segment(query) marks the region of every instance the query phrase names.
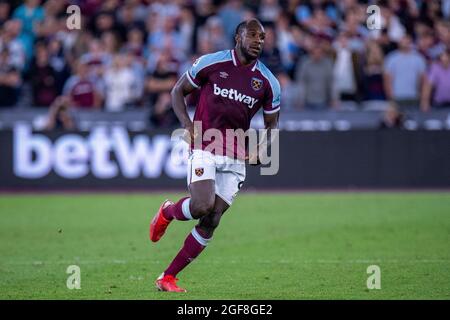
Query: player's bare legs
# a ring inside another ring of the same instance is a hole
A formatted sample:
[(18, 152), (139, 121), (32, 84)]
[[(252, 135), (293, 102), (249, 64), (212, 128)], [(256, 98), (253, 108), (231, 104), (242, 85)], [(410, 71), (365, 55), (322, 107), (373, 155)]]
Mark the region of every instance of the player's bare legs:
[(189, 185), (191, 197), (185, 197), (174, 203), (167, 200), (161, 205), (158, 212), (153, 219), (150, 225), (150, 238), (152, 242), (157, 242), (164, 234), (168, 226), (173, 219), (183, 221), (187, 220), (198, 219), (208, 214), (213, 210), (215, 199), (215, 189), (214, 180), (209, 179), (194, 182)]
[(219, 197), (215, 195), (215, 203), (212, 209), (208, 214), (203, 216), (186, 239), (183, 247), (164, 273), (166, 275), (171, 275), (174, 277), (199, 255), (211, 240), (215, 229), (218, 227), (222, 216), (229, 206)]
[(213, 210), (215, 203), (215, 184), (214, 180), (209, 179), (207, 180), (203, 180), (191, 183), (189, 186), (190, 196), (191, 194), (190, 206), (190, 210), (191, 214), (194, 219), (199, 219), (209, 214)]
[(209, 179), (191, 183), (189, 187), (191, 196), (182, 198), (176, 203), (166, 200), (161, 206), (158, 212), (152, 221), (150, 227), (150, 237), (151, 241), (156, 242), (162, 237), (171, 221), (175, 219), (183, 221), (187, 220), (198, 219), (208, 214), (213, 210), (215, 201), (215, 189), (214, 180)]
[(220, 222), (222, 216), (229, 207), (229, 205), (222, 199), (219, 196), (215, 195), (215, 202), (213, 210), (208, 214), (202, 217), (197, 225), (197, 227), (203, 235), (204, 234), (207, 238), (211, 239), (213, 235), (214, 231), (218, 226)]

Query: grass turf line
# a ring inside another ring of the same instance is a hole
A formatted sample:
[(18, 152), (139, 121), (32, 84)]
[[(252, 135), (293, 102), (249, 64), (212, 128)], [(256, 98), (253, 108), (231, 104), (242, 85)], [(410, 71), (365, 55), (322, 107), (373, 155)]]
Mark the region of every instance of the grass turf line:
[[(174, 222), (159, 243), (153, 245), (148, 238), (149, 221), (167, 194), (9, 195), (0, 195), (0, 299), (450, 299), (450, 193), (381, 193), (265, 194), (241, 194), (223, 218), (209, 246), (189, 267), (179, 274), (179, 285), (190, 291), (183, 295), (158, 292), (154, 287), (154, 280), (166, 267), (177, 252), (195, 222)], [(366, 286), (368, 266), (374, 264), (381, 267), (381, 290), (369, 290)], [(73, 264), (81, 267), (81, 290), (68, 290), (66, 268)], [(177, 200), (181, 194), (170, 194), (171, 200)]]

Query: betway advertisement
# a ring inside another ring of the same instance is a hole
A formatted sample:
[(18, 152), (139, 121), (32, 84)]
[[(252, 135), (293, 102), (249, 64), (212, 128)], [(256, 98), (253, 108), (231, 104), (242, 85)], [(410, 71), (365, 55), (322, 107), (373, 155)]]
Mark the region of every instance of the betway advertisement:
[(30, 186), (55, 188), (68, 186), (77, 187), (119, 187), (124, 182), (124, 186), (146, 186), (163, 188), (182, 185), (185, 180), (188, 150), (188, 145), (181, 141), (171, 140), (170, 133), (144, 133), (132, 134), (122, 127), (96, 127), (89, 132), (33, 132), (29, 125), (23, 124), (16, 126), (12, 132), (1, 132), (2, 149), (3, 157), (1, 161), (2, 177), (2, 186)]
[[(167, 189), (186, 190), (186, 170), (188, 154), (187, 144), (181, 140), (171, 139), (171, 132), (164, 131), (130, 132), (121, 126), (113, 127), (98, 126), (87, 132), (34, 132), (28, 124), (21, 124), (8, 131), (0, 131), (0, 190), (121, 190), (156, 190)], [(259, 167), (247, 166), (247, 176), (241, 190), (316, 189), (398, 188), (450, 188), (450, 130), (423, 131), (378, 130), (352, 131), (307, 132), (280, 131), (279, 169), (275, 175), (262, 175)]]

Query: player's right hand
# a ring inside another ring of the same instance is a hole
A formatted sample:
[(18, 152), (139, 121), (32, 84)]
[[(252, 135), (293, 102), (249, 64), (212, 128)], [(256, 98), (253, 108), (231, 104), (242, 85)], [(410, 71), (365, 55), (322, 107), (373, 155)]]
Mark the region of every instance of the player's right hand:
[(185, 131), (182, 138), (188, 143), (191, 144), (192, 140), (193, 142), (195, 138), (196, 138), (198, 134), (195, 129), (193, 125), (189, 125), (185, 126)]

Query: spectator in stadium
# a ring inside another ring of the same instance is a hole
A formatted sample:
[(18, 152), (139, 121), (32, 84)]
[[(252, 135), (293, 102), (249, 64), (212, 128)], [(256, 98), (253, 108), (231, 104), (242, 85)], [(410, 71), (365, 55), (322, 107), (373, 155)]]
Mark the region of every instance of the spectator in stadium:
[(304, 26), (310, 29), (316, 27), (317, 22), (321, 23), (322, 22), (326, 24), (322, 26), (329, 25), (334, 21), (337, 20), (337, 9), (334, 3), (330, 1), (326, 2), (319, 0), (312, 0), (308, 1), (303, 1), (296, 9), (295, 15), (298, 22)]
[(57, 130), (75, 130), (76, 126), (75, 127), (75, 122), (70, 113), (70, 99), (64, 96), (58, 96), (55, 100), (50, 107), (48, 115), (47, 122), (45, 126), (45, 130), (50, 130), (48, 131)]
[(280, 84), (281, 88), (281, 99), (283, 102), (283, 106), (284, 110), (299, 110), (299, 101), (302, 101), (304, 96), (303, 87), (299, 86), (293, 81), (291, 79), (288, 74), (284, 73), (278, 73), (276, 76)]
[(381, 8), (381, 25), (382, 29), (380, 30), (372, 30), (374, 35), (377, 35), (381, 30), (386, 30), (386, 34), (390, 41), (397, 42), (402, 40), (406, 34), (406, 30), (399, 18), (392, 9), (387, 6), (383, 5)]
[(424, 82), (421, 106), (422, 111), (428, 111), (432, 105), (437, 108), (450, 107), (450, 49), (441, 53), (438, 61), (434, 62), (431, 66), (427, 76)]
[(199, 31), (198, 41), (202, 42), (207, 41), (209, 42), (211, 46), (212, 52), (224, 50), (230, 47), (231, 43), (227, 36), (225, 35), (221, 19), (217, 16), (213, 16), (208, 19), (203, 27)]
[(23, 71), (25, 67), (26, 57), (25, 50), (23, 42), (19, 36), (21, 32), (22, 24), (20, 21), (21, 20), (13, 19), (8, 21), (3, 25), (3, 30), (0, 30), (0, 49), (6, 48), (9, 55), (8, 59), (10, 64), (14, 66), (18, 71)]
[(395, 101), (402, 108), (418, 108), (420, 99), (420, 90), (424, 79), (426, 68), (426, 62), (424, 58), (413, 49), (411, 36), (405, 35), (399, 43), (399, 49), (389, 54), (386, 58), (384, 66), (384, 81), (385, 91), (388, 99)]
[(51, 37), (56, 34), (59, 30), (59, 21), (57, 17), (55, 16), (46, 14), (45, 18), (40, 23), (35, 26), (35, 42), (39, 40), (46, 39)]
[(127, 35), (127, 42), (124, 44), (123, 51), (131, 54), (136, 58), (134, 59), (142, 60), (143, 64), (145, 60), (144, 35), (143, 31), (140, 28), (134, 27), (130, 29), (129, 28)]
[(158, 28), (153, 32), (149, 34), (147, 42), (151, 53), (159, 54), (163, 53), (183, 59), (186, 57), (186, 52), (184, 52), (185, 47), (184, 46), (185, 42), (183, 38), (181, 33), (177, 29), (176, 18), (172, 16), (166, 16), (162, 21), (162, 27)]
[(13, 18), (21, 21), (22, 25), (20, 37), (23, 43), (27, 61), (28, 61), (32, 58), (33, 52), (34, 41), (36, 36), (36, 29), (40, 23), (44, 20), (45, 16), (44, 8), (40, 5), (42, 0), (25, 0), (23, 4), (16, 8), (13, 13)]
[(196, 21), (195, 20), (194, 14), (191, 7), (187, 6), (183, 6), (181, 9), (179, 18), (178, 19), (178, 23), (181, 37), (183, 42), (182, 46), (184, 51), (189, 55), (191, 55), (195, 46), (194, 44), (195, 26)]
[(112, 59), (112, 55), (110, 52), (106, 52), (104, 42), (98, 38), (93, 38), (89, 43), (89, 51), (81, 56), (80, 59), (85, 64), (89, 65), (89, 69), (91, 72), (91, 76), (97, 78), (101, 78), (103, 74), (105, 68), (110, 64)]
[(149, 74), (146, 84), (147, 91), (149, 95), (150, 103), (152, 106), (150, 122), (155, 126), (162, 127), (160, 126), (169, 127), (178, 124), (178, 122), (171, 106), (171, 101), (170, 92), (174, 86), (177, 80), (177, 76), (178, 64), (166, 55), (160, 55), (155, 70)]
[(19, 71), (10, 61), (8, 48), (4, 47), (4, 48), (0, 50), (0, 107), (11, 107), (15, 106), (18, 100), (20, 85), (21, 87), (22, 81), (21, 76)]
[[(343, 35), (347, 40), (346, 50), (339, 49), (336, 68), (342, 72), (349, 64), (344, 63), (347, 49), (363, 57), (370, 56), (368, 42), (375, 40), (381, 47), (387, 62), (406, 32), (412, 35), (418, 52), (427, 61), (434, 61), (444, 51), (450, 47), (450, 1), (381, 0), (377, 1), (347, 0), (343, 1), (313, 0), (261, 0), (255, 3), (250, 1), (221, 1), (209, 0), (183, 1), (100, 0), (76, 1), (81, 7), (83, 15), (81, 30), (67, 30), (65, 8), (74, 2), (63, 0), (20, 0), (12, 1), (0, 0), (0, 49), (7, 45), (11, 64), (21, 71), (27, 71), (32, 60), (35, 41), (43, 40), (49, 42), (50, 64), (58, 73), (59, 93), (66, 79), (70, 76), (71, 66), (82, 56), (89, 64), (89, 71), (95, 78), (96, 87), (102, 92), (103, 70), (110, 65), (112, 56), (120, 52), (128, 53), (133, 52), (135, 56), (132, 68), (142, 88), (146, 86), (145, 72), (153, 73), (160, 55), (167, 54), (178, 60), (178, 74), (184, 73), (183, 67), (200, 55), (216, 51), (229, 46), (237, 23), (247, 17), (256, 15), (267, 24), (267, 47), (271, 42), (271, 28), (276, 35), (275, 45), (265, 50), (267, 64), (284, 72), (292, 79), (298, 79), (301, 67), (311, 59), (310, 53), (313, 46), (317, 46), (317, 36), (328, 39), (322, 47), (323, 55), (330, 55), (331, 43), (339, 43)], [(386, 84), (379, 80), (378, 66), (370, 63), (364, 69), (365, 88), (357, 87), (356, 94), (361, 93), (368, 102), (378, 100), (383, 94), (379, 87), (380, 83), (393, 90), (385, 92), (392, 99), (402, 101), (394, 96), (398, 88), (393, 80), (407, 78), (403, 72), (396, 72)], [(368, 2), (381, 6), (382, 30), (369, 30), (366, 26)], [(32, 84), (26, 79), (22, 96), (26, 97), (27, 88)], [(285, 88), (295, 87), (297, 82), (285, 81)], [(404, 89), (409, 85), (407, 80), (398, 86)], [(343, 81), (337, 85), (349, 84), (353, 82)], [(416, 69), (410, 80), (416, 79)], [(434, 105), (432, 96), (429, 104)], [(419, 97), (408, 100), (418, 101)], [(280, 59), (282, 63), (274, 63)]]
[(398, 106), (394, 103), (391, 102), (386, 109), (383, 115), (383, 117), (380, 123), (379, 128), (380, 129), (404, 129), (404, 116), (399, 110)]
[(350, 39), (344, 31), (338, 37), (334, 44), (335, 53), (334, 54), (334, 67), (335, 87), (338, 92), (341, 107), (356, 109), (356, 103), (361, 100), (360, 94), (361, 90), (361, 69), (360, 71), (361, 64), (359, 54), (353, 51), (350, 47)]
[(364, 48), (364, 39), (366, 39), (368, 31), (365, 25), (366, 14), (365, 13), (365, 8), (361, 17), (361, 7), (354, 5), (345, 11), (345, 17), (343, 21), (338, 28), (339, 32), (335, 37), (335, 38), (339, 37), (339, 34), (344, 34), (346, 35), (349, 48), (353, 51), (357, 52), (361, 52)]
[(310, 49), (309, 55), (299, 67), (297, 73), (297, 81), (305, 94), (303, 105), (306, 109), (315, 110), (324, 110), (330, 107), (337, 107), (337, 92), (335, 88), (333, 73), (333, 64), (332, 60), (324, 55), (322, 44), (318, 43)]
[(119, 54), (113, 57), (112, 65), (106, 69), (104, 76), (105, 90), (105, 110), (116, 112), (125, 110), (126, 107), (131, 105), (136, 102), (139, 98), (136, 93), (137, 86), (133, 71), (125, 54)]
[(117, 29), (119, 33), (121, 39), (124, 41), (128, 39), (128, 35), (130, 30), (134, 29), (145, 30), (145, 24), (141, 20), (137, 18), (136, 9), (138, 7), (138, 3), (129, 1), (124, 3), (123, 7), (119, 8), (117, 11)]
[(68, 1), (66, 0), (46, 0), (43, 4), (43, 6), (45, 14), (45, 18), (52, 17), (56, 18), (61, 17), (66, 17), (66, 9), (68, 6)]
[[(191, 40), (192, 40), (192, 50), (194, 54), (199, 52), (199, 48), (196, 46), (202, 44), (198, 39), (198, 35), (199, 31), (204, 25), (209, 17), (214, 16), (216, 12), (216, 8), (212, 0), (198, 0), (194, 2), (192, 7), (192, 14), (193, 32)], [(183, 20), (187, 20), (186, 16)]]
[(427, 60), (425, 61), (430, 61), (436, 58), (435, 55), (434, 45), (435, 43), (435, 39), (432, 31), (427, 31), (429, 32), (424, 32), (421, 34), (417, 36), (417, 41), (416, 39), (417, 47), (417, 51)]
[(58, 95), (62, 94), (64, 84), (71, 74), (71, 70), (69, 64), (69, 60), (64, 49), (62, 40), (55, 36), (50, 38), (48, 43), (49, 63), (52, 68), (56, 74), (56, 84)]
[(118, 30), (118, 26), (116, 25), (114, 13), (109, 11), (101, 11), (94, 17), (93, 22), (93, 26), (91, 27), (93, 31), (93, 35), (97, 38), (101, 38), (102, 34), (109, 31), (116, 31)]
[(450, 0), (443, 0), (441, 1), (442, 5), (442, 13), (443, 17), (447, 19), (448, 21), (450, 18)]
[(332, 21), (323, 9), (319, 5), (319, 7), (314, 8), (312, 12), (312, 16), (305, 20), (300, 20), (303, 22), (299, 23), (304, 27), (310, 32), (317, 35), (325, 35), (328, 37), (332, 37), (335, 35), (335, 31), (332, 26), (333, 22)]
[(376, 104), (380, 102), (384, 102), (386, 100), (386, 96), (384, 91), (383, 74), (383, 65), (384, 57), (383, 52), (380, 45), (374, 40), (369, 40), (366, 45), (366, 52), (365, 59), (363, 67), (363, 75), (362, 86), (363, 100), (370, 103), (374, 102)]
[(289, 26), (289, 22), (286, 15), (280, 15), (280, 16), (274, 28), (277, 40), (277, 47), (279, 50), (283, 68), (293, 80), (298, 65), (302, 63), (303, 58), (307, 55), (307, 51), (312, 47), (313, 40), (311, 35), (297, 26)]
[(231, 42), (234, 38), (234, 34), (236, 26), (243, 20), (247, 10), (241, 0), (231, 0), (223, 3), (223, 4), (218, 10), (218, 15), (222, 20), (222, 24), (224, 27), (225, 35)]
[(265, 29), (266, 34), (265, 38), (263, 51), (260, 57), (260, 59), (269, 69), (274, 75), (284, 72), (281, 56), (280, 52), (277, 46), (276, 38), (274, 29), (268, 25)]
[(32, 62), (28, 75), (29, 80), (31, 84), (33, 100), (33, 105), (39, 107), (49, 107), (58, 95), (57, 76), (56, 72), (50, 64), (49, 59), (49, 54), (46, 43), (42, 42), (38, 42), (35, 47), (35, 57)]
[(119, 38), (116, 32), (112, 31), (108, 31), (103, 33), (100, 39), (102, 54), (104, 55), (105, 59), (102, 64), (106, 64), (106, 65), (111, 62), (111, 60), (112, 56), (113, 56), (120, 51), (122, 47), (122, 43)]
[(100, 109), (102, 105), (102, 91), (98, 88), (96, 83), (89, 75), (89, 67), (86, 62), (77, 61), (75, 68), (76, 72), (75, 75), (71, 76), (66, 82), (62, 93), (70, 99), (70, 105), (77, 108), (86, 109)]
[(377, 43), (379, 44), (383, 52), (384, 57), (385, 56), (394, 51), (397, 49), (397, 44), (389, 39), (388, 32), (387, 34), (387, 29), (382, 29), (380, 32), (379, 38), (378, 36), (376, 39)]
[(450, 22), (446, 20), (438, 20), (434, 23), (435, 27), (436, 34), (438, 38), (438, 43), (436, 46), (436, 50), (438, 50), (439, 54), (446, 49), (450, 49)]
[(262, 0), (259, 6), (258, 11), (258, 17), (263, 24), (272, 24), (276, 22), (279, 16), (282, 11), (278, 0)]
[(4, 24), (8, 21), (11, 9), (11, 7), (10, 3), (6, 0), (0, 0), (0, 28), (2, 28)]

